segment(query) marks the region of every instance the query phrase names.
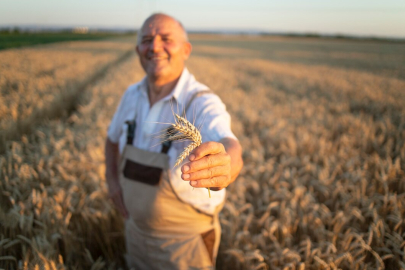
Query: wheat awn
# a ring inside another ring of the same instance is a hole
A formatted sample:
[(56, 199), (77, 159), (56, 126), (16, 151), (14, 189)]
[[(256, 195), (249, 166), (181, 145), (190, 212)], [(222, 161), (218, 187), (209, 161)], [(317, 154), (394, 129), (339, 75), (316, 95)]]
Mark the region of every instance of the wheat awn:
[[(180, 165), (183, 160), (188, 157), (190, 153), (202, 143), (202, 138), (200, 133), (198, 129), (190, 122), (186, 118), (179, 115), (175, 113), (173, 113), (175, 117), (175, 123), (165, 130), (166, 137), (164, 141), (173, 141), (186, 140), (190, 140), (191, 142), (182, 152), (178, 157), (174, 166)], [(210, 188), (208, 188), (209, 197), (211, 198), (210, 192)]]

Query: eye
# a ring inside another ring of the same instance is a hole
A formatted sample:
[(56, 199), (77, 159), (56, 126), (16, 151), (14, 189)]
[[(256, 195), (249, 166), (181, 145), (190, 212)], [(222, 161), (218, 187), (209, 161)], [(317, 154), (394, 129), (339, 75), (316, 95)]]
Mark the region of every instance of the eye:
[(142, 44), (147, 44), (153, 41), (152, 40), (151, 38), (144, 38), (146, 39), (142, 39)]
[(172, 42), (172, 39), (169, 37), (162, 37), (162, 41), (168, 43)]

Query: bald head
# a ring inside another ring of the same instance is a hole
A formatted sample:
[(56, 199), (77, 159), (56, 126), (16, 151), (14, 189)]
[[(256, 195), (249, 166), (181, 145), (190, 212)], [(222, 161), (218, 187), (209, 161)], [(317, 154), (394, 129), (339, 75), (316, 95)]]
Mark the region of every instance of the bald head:
[(141, 27), (138, 32), (137, 39), (137, 45), (139, 45), (142, 40), (144, 34), (146, 29), (152, 27), (154, 23), (160, 22), (172, 24), (173, 26), (178, 28), (184, 38), (184, 42), (188, 42), (188, 36), (183, 26), (179, 21), (172, 17), (166, 14), (162, 13), (155, 13), (148, 17), (145, 21)]
[(154, 14), (147, 18), (139, 32), (136, 50), (138, 54), (140, 62), (147, 75), (149, 81), (150, 87), (154, 86), (160, 86), (172, 83), (178, 79), (184, 70), (185, 62), (188, 58), (191, 52), (192, 48), (191, 44), (187, 40), (187, 35), (182, 25), (174, 18), (165, 14)]

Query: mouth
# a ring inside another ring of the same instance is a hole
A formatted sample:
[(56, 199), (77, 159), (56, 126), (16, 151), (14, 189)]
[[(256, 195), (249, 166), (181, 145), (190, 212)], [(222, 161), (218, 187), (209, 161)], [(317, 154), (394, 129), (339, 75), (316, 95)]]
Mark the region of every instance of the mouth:
[(167, 58), (166, 56), (151, 56), (153, 57), (149, 57), (149, 60), (156, 62), (164, 60), (168, 59)]

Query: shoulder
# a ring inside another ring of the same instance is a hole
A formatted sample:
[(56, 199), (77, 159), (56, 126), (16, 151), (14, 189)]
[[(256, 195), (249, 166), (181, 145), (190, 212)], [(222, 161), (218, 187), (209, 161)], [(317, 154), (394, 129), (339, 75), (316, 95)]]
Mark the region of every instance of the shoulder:
[(133, 118), (135, 114), (135, 107), (136, 101), (139, 97), (141, 82), (130, 85), (123, 94), (120, 103), (117, 108), (108, 129), (108, 136), (112, 142), (118, 142), (122, 131), (122, 127), (126, 120)]
[(191, 92), (188, 99), (188, 104), (189, 102), (190, 106), (196, 107), (202, 109), (206, 108), (208, 106), (212, 106), (217, 107), (215, 106), (223, 107), (225, 106), (222, 101), (220, 97), (212, 90), (207, 87), (208, 88), (196, 90)]
[(187, 82), (187, 92), (185, 100), (186, 104), (197, 103), (213, 102), (214, 103), (222, 103), (221, 99), (219, 97), (214, 91), (210, 89), (210, 87), (196, 80), (194, 76), (190, 73), (189, 74)]
[(131, 109), (135, 106), (136, 102), (135, 101), (139, 98), (141, 91), (142, 81), (137, 83), (136, 83), (129, 86), (125, 91), (121, 98), (120, 104), (119, 105), (119, 109), (123, 110), (127, 109)]
[(121, 100), (119, 104), (115, 114), (115, 118), (120, 119), (124, 121), (127, 117), (132, 115), (136, 108), (137, 102), (136, 102), (140, 97), (141, 89), (142, 85), (142, 81), (137, 83), (136, 83), (129, 86), (124, 93), (121, 98)]
[(135, 83), (129, 86), (125, 91), (123, 95), (123, 98), (129, 98), (134, 97), (135, 99), (138, 94), (139, 94), (141, 85), (142, 85), (142, 81)]

